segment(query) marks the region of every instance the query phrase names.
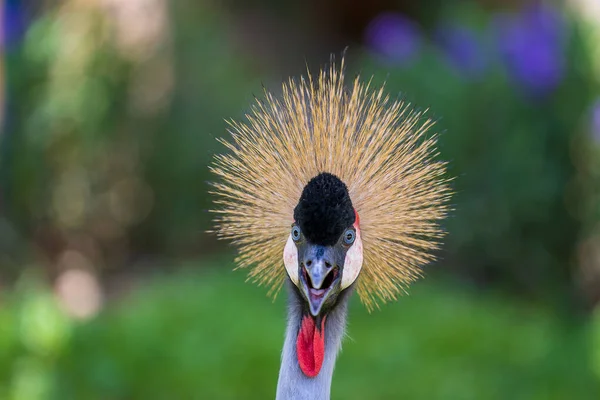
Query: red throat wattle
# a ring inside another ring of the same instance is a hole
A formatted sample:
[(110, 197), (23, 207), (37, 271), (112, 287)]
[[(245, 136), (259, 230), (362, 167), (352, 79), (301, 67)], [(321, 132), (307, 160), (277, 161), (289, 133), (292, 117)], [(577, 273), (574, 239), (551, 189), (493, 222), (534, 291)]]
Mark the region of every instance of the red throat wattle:
[(319, 373), (323, 363), (325, 346), (324, 344), (325, 326), (325, 317), (322, 318), (320, 329), (317, 329), (314, 318), (307, 315), (303, 317), (297, 339), (296, 347), (298, 362), (303, 373), (308, 377), (316, 377)]

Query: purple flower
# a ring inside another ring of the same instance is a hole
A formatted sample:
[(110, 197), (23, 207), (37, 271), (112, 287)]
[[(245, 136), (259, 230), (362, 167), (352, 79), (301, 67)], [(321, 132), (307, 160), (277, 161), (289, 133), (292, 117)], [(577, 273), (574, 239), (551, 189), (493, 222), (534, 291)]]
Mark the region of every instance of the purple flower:
[(591, 137), (595, 142), (600, 144), (600, 98), (596, 100), (596, 101), (592, 107), (591, 112)]
[(421, 46), (421, 37), (420, 32), (416, 24), (405, 16), (395, 13), (386, 13), (378, 16), (368, 26), (365, 33), (365, 40), (367, 45), (386, 59), (395, 63), (402, 64), (409, 62), (415, 57)]
[(10, 47), (19, 41), (25, 31), (26, 25), (22, 4), (20, 0), (4, 0), (4, 9), (2, 14), (3, 18), (0, 22), (0, 27), (1, 31), (0, 36), (1, 41), (0, 47)]
[(540, 5), (525, 10), (521, 13), (510, 17), (501, 16), (496, 22), (500, 54), (512, 78), (527, 89), (533, 94), (542, 95), (549, 93), (560, 83), (565, 69), (564, 41), (564, 21), (557, 9)]
[(442, 25), (436, 32), (435, 40), (445, 56), (448, 63), (460, 74), (465, 77), (475, 78), (481, 76), (488, 64), (482, 44), (477, 32), (469, 28), (452, 24)]

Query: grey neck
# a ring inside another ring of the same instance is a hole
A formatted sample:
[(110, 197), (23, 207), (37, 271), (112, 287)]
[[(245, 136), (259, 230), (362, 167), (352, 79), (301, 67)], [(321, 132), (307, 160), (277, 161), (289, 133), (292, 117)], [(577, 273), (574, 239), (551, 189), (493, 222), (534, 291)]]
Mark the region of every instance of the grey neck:
[(327, 315), (325, 322), (325, 352), (322, 367), (318, 375), (313, 378), (306, 377), (299, 367), (296, 352), (296, 342), (302, 316), (302, 299), (288, 278), (288, 320), (277, 389), (276, 400), (329, 400), (332, 379), (336, 358), (341, 347), (341, 343), (345, 332), (348, 301), (352, 291), (352, 287), (345, 290), (339, 295), (337, 304)]

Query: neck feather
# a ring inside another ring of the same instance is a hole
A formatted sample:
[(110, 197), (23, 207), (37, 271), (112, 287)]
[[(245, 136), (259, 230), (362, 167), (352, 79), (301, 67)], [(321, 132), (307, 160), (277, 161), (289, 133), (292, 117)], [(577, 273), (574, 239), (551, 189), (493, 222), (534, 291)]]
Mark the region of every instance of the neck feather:
[(352, 291), (351, 287), (340, 293), (337, 303), (327, 316), (325, 323), (325, 351), (323, 363), (319, 374), (313, 378), (306, 377), (301, 370), (298, 361), (296, 351), (296, 342), (301, 322), (303, 309), (302, 304), (303, 300), (297, 292), (293, 284), (288, 278), (287, 282), (288, 290), (288, 320), (277, 389), (276, 400), (329, 400), (331, 384), (336, 358), (341, 347), (341, 343), (345, 332), (348, 301)]

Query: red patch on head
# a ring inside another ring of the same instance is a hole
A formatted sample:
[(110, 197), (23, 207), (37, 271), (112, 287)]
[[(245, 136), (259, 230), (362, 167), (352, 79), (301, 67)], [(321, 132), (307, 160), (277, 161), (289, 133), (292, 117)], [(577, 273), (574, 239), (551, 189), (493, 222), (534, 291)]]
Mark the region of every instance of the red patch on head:
[(357, 212), (355, 208), (354, 210), (355, 214), (355, 224), (354, 224), (357, 228), (360, 224), (360, 220), (358, 212)]
[(325, 316), (322, 320), (320, 329), (317, 329), (314, 318), (307, 315), (303, 317), (297, 339), (296, 347), (298, 362), (303, 373), (308, 377), (316, 377), (319, 373), (323, 363), (325, 346), (324, 343)]

